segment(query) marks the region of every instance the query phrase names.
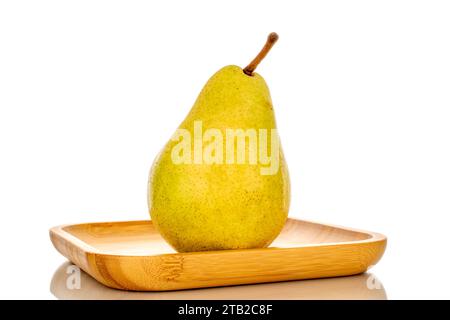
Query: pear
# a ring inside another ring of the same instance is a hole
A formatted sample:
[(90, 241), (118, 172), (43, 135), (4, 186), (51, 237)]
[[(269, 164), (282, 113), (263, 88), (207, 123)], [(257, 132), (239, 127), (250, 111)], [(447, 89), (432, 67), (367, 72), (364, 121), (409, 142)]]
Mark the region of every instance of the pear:
[(192, 108), (171, 139), (155, 159), (150, 172), (148, 187), (148, 200), (150, 215), (154, 225), (166, 241), (179, 252), (232, 249), (265, 248), (278, 236), (286, 221), (290, 202), (290, 184), (287, 166), (280, 144), (269, 90), (263, 78), (253, 71), (278, 39), (276, 33), (270, 33), (264, 48), (245, 69), (232, 65), (224, 67), (214, 74), (205, 85)]

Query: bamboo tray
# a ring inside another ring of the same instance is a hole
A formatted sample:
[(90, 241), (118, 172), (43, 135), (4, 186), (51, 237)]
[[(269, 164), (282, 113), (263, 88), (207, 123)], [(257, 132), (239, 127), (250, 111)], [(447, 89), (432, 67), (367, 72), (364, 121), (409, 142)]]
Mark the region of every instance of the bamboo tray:
[(138, 291), (161, 291), (282, 281), (353, 275), (364, 272), (371, 266), (376, 264), (383, 255), (387, 241), (386, 236), (376, 233), (293, 219), (288, 219), (282, 232), (269, 248), (242, 250), (230, 250), (186, 253), (177, 253), (162, 239), (150, 221), (137, 221), (77, 224), (54, 227), (50, 231), (50, 238), (56, 249), (64, 256), (98, 281), (106, 286), (118, 289)]
[[(50, 291), (55, 298), (62, 300), (387, 300), (388, 296), (383, 284), (375, 275), (368, 272), (352, 276), (293, 281), (219, 287), (203, 289), (192, 289), (169, 291), (158, 291), (142, 292), (118, 290), (107, 287), (101, 284), (86, 273), (82, 271), (76, 281), (68, 274), (73, 274), (73, 263), (66, 261), (57, 268), (53, 275), (50, 285)], [(72, 280), (68, 287), (69, 276)], [(80, 285), (75, 289), (75, 283)]]

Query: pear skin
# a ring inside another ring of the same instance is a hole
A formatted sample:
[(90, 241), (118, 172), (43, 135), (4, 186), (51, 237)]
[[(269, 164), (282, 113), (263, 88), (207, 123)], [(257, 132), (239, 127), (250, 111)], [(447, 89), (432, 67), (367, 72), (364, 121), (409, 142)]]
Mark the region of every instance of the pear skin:
[[(277, 136), (269, 136), (276, 128), (275, 118), (269, 90), (263, 78), (252, 70), (245, 72), (240, 67), (231, 65), (221, 69), (212, 76), (203, 88), (191, 110), (173, 137), (164, 147), (155, 160), (150, 172), (148, 187), (148, 201), (151, 218), (158, 231), (173, 248), (180, 252), (232, 249), (243, 249), (267, 247), (278, 235), (286, 222), (290, 201), (290, 186), (288, 170), (281, 147), (270, 150), (273, 141), (279, 141)], [(270, 139), (267, 144), (271, 162), (263, 161), (258, 157), (251, 158), (251, 154), (256, 155), (249, 136), (242, 140), (247, 142), (244, 146), (235, 141), (227, 146), (227, 133), (237, 129), (255, 132), (267, 132)], [(245, 150), (245, 157), (238, 161), (239, 153)]]

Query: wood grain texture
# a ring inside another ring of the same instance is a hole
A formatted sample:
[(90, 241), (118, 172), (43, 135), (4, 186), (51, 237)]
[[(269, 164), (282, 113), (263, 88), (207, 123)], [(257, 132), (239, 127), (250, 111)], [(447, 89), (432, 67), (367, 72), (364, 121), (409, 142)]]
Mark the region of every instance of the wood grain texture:
[(351, 276), (309, 280), (291, 281), (257, 284), (185, 290), (136, 292), (112, 289), (101, 284), (86, 273), (81, 271), (79, 282), (81, 287), (76, 290), (67, 286), (68, 270), (72, 266), (72, 262), (64, 262), (55, 272), (52, 278), (50, 288), (51, 293), (58, 299), (81, 300), (195, 300), (199, 299), (216, 300), (306, 300), (348, 300), (387, 300), (387, 295), (381, 281), (369, 272)]
[(288, 220), (282, 232), (269, 248), (242, 250), (231, 250), (185, 253), (177, 253), (162, 239), (150, 221), (140, 221), (78, 224), (55, 227), (50, 230), (50, 237), (56, 249), (71, 261), (104, 285), (118, 289), (141, 291), (160, 291), (294, 280), (341, 276), (358, 274), (366, 271), (371, 265), (375, 265), (383, 255), (387, 241), (385, 236), (375, 233), (293, 219)]

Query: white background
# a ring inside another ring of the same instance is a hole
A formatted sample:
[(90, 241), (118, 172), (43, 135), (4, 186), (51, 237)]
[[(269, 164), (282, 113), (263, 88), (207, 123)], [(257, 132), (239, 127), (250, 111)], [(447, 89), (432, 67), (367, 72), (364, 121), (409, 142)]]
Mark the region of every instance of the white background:
[(146, 196), (147, 174), (154, 157), (187, 113), (206, 80), (221, 67), (230, 64), (245, 66), (260, 48), (269, 32), (277, 31), (281, 39), (257, 71), (265, 77), (271, 90), (280, 134), (291, 174), (292, 200), (290, 216), (381, 232), (389, 237), (386, 255), (372, 271), (382, 282), (389, 298), (450, 298), (448, 231), (450, 218), (450, 3), (446, 1), (221, 1), (159, 1), (78, 1), (1, 1), (0, 6), (0, 199), (1, 229), (0, 298), (52, 298), (49, 287), (53, 272), (66, 260), (52, 248), (47, 230), (54, 225), (79, 222), (148, 219)]

